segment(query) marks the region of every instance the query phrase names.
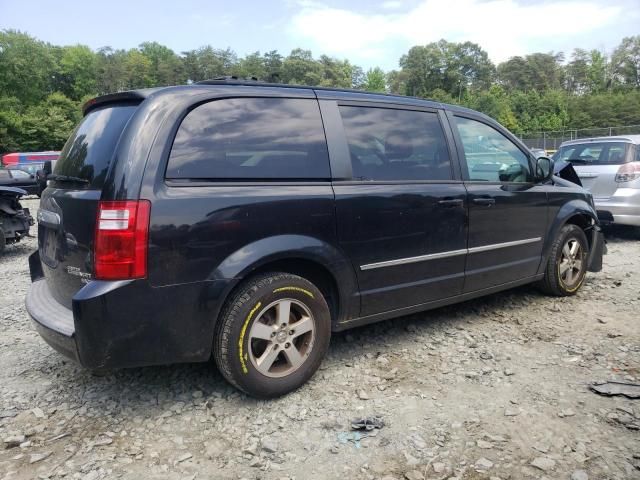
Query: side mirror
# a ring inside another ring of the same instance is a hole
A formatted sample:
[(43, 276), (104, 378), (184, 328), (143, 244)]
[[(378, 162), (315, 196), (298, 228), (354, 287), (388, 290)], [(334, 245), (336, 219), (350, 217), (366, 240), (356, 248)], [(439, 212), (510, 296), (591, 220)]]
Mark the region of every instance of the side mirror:
[(553, 160), (548, 157), (543, 156), (536, 159), (536, 180), (541, 183), (547, 182), (552, 178), (554, 171), (553, 164), (554, 164)]
[(45, 177), (52, 173), (52, 164), (50, 160), (46, 160), (48, 161), (45, 161), (43, 166), (43, 170)]

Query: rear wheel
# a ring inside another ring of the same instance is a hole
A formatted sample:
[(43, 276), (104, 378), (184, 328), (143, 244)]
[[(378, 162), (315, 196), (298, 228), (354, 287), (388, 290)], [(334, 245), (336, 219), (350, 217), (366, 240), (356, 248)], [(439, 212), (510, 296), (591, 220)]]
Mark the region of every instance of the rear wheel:
[(331, 332), (331, 323), (329, 309), (323, 295), (312, 283), (301, 277), (285, 273), (269, 273), (248, 280), (226, 304), (220, 317), (214, 342), (214, 358), (223, 376), (233, 385), (252, 396), (266, 398), (281, 396), (301, 386), (315, 373), (327, 351)]
[(554, 242), (548, 259), (544, 278), (540, 283), (542, 290), (551, 295), (560, 296), (574, 295), (582, 285), (587, 272), (588, 242), (584, 231), (576, 225), (569, 224), (562, 227), (558, 236)]

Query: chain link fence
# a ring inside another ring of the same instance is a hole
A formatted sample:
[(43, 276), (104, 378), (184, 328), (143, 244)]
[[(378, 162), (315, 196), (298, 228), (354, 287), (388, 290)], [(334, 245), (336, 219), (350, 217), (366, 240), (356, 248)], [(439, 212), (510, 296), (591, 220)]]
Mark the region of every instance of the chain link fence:
[(578, 129), (570, 129), (555, 131), (529, 132), (517, 136), (530, 148), (540, 148), (551, 152), (557, 150), (562, 142), (582, 138), (606, 136), (614, 136), (640, 134), (640, 125), (627, 125), (629, 126), (611, 127), (601, 127)]

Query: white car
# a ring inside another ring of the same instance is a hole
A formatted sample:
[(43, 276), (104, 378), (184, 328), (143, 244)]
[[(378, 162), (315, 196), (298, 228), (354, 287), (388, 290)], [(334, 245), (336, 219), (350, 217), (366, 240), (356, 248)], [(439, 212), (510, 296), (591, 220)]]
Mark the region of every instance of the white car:
[(563, 161), (571, 163), (578, 175), (584, 187), (592, 193), (600, 220), (604, 223), (612, 223), (640, 227), (640, 134), (627, 136), (587, 138), (563, 142), (553, 158), (556, 162)]

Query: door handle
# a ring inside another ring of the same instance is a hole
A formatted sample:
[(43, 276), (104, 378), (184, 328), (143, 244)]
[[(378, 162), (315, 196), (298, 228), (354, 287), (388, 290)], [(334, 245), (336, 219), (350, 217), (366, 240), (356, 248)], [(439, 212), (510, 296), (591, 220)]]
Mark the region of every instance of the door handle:
[(463, 206), (463, 200), (461, 199), (445, 199), (438, 201), (438, 205), (445, 207), (454, 207)]
[(479, 205), (489, 206), (489, 207), (495, 204), (495, 199), (493, 198), (475, 198), (474, 200), (473, 198), (473, 203)]

